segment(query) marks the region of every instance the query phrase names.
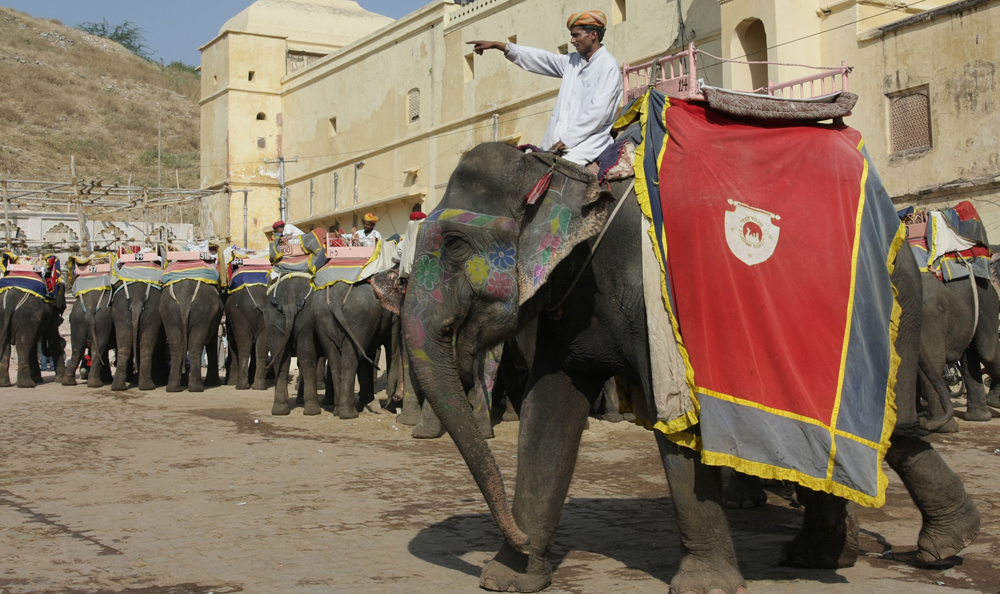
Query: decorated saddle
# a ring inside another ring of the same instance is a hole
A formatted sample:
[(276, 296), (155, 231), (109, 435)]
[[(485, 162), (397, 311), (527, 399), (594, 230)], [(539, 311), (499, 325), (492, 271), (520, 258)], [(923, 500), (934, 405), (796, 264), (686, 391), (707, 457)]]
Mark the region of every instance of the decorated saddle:
[(41, 298), (47, 302), (52, 302), (64, 288), (60, 264), (57, 258), (51, 254), (47, 255), (36, 261), (18, 256), (5, 251), (2, 258), (2, 268), (3, 276), (0, 280), (0, 295), (12, 289)]
[(127, 283), (139, 282), (147, 284), (158, 288), (162, 281), (163, 271), (163, 259), (158, 251), (152, 248), (136, 245), (123, 247), (119, 251), (113, 266), (113, 272), (115, 277)]
[(70, 274), (71, 284), (71, 291), (74, 296), (78, 297), (92, 291), (111, 290), (115, 282), (112, 272), (112, 254), (107, 252), (100, 252), (87, 255), (72, 255), (68, 258), (67, 265)]
[(389, 240), (377, 241), (375, 246), (366, 246), (354, 247), (338, 245), (335, 240), (327, 243), (327, 263), (315, 273), (314, 286), (316, 290), (324, 289), (338, 282), (354, 283), (364, 281), (378, 273), (393, 267), (392, 257), (396, 251), (397, 241)]
[(199, 282), (218, 286), (220, 282), (220, 277), (216, 262), (216, 254), (210, 250), (204, 251), (167, 251), (167, 266), (162, 275), (161, 281), (163, 287), (167, 287), (175, 283), (186, 280), (194, 280)]
[[(893, 348), (900, 312), (889, 276), (906, 233), (856, 131), (842, 124), (743, 119), (713, 109), (706, 103), (670, 98), (653, 88), (627, 106), (615, 128), (640, 123), (643, 137), (635, 155), (636, 193), (648, 226), (647, 248), (653, 255), (653, 299), (647, 289), (647, 308), (667, 312), (670, 321), (662, 331), (673, 335), (680, 371), (674, 374), (686, 386), (668, 406), (650, 394), (641, 399), (643, 422), (677, 443), (700, 451), (704, 463), (727, 466), (758, 477), (790, 480), (870, 506), (883, 504), (887, 482), (881, 466), (895, 421), (894, 389), (899, 358)], [(650, 343), (667, 339), (650, 326)]]
[(223, 262), (227, 288), (230, 294), (250, 286), (267, 286), (272, 270), (267, 252), (252, 250), (234, 245), (223, 251)]
[(979, 278), (992, 281), (990, 263), (992, 254), (984, 226), (974, 206), (969, 201), (962, 201), (953, 208), (928, 211), (914, 211), (912, 207), (898, 212), (906, 225), (908, 242), (922, 272), (930, 272), (944, 282), (967, 278), (972, 274)]

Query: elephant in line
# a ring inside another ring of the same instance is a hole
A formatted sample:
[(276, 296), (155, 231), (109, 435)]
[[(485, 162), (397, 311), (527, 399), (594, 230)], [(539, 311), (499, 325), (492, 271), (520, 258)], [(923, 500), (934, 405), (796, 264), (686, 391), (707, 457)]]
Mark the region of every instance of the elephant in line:
[[(550, 584), (552, 569), (547, 558), (567, 494), (588, 412), (610, 376), (621, 375), (651, 395), (651, 376), (641, 269), (642, 215), (634, 195), (628, 195), (587, 269), (588, 248), (607, 220), (612, 194), (594, 189), (595, 177), (584, 169), (550, 156), (526, 155), (507, 145), (489, 142), (473, 149), (454, 171), (439, 208), (477, 213), (477, 221), (495, 219), (496, 226), (445, 221), (422, 225), (414, 268), (402, 312), (406, 346), (416, 390), (429, 400), (462, 454), (506, 539), (499, 553), (485, 566), (479, 584), (489, 590), (531, 592)], [(978, 534), (979, 517), (959, 478), (917, 433), (916, 389), (921, 306), (921, 279), (911, 252), (901, 249), (891, 276), (902, 309), (895, 347), (901, 359), (897, 382), (897, 425), (886, 460), (899, 475), (924, 517), (918, 557), (938, 559), (956, 554)], [(702, 465), (698, 453), (677, 446), (656, 430), (655, 436), (671, 491), (685, 556), (670, 587), (677, 592), (745, 591), (722, 503), (720, 469)], [(510, 338), (534, 318), (539, 323), (526, 395), (522, 403), (516, 490), (513, 507), (508, 504), (499, 468), (477, 425), (466, 394), (474, 384), (476, 362), (485, 349)], [(851, 565), (857, 555), (857, 525), (845, 500), (800, 488), (806, 507), (802, 532), (786, 547), (786, 559), (794, 565), (820, 567)], [(579, 221), (558, 250), (563, 260), (548, 263), (548, 276), (533, 284), (538, 269), (532, 266), (541, 232), (536, 226), (550, 224), (524, 198), (553, 167), (564, 186), (549, 198)], [(500, 254), (505, 275), (483, 276), (482, 258)], [(548, 307), (572, 289), (568, 299), (552, 312)], [(613, 184), (621, 194), (623, 182)]]
[(108, 356), (114, 337), (113, 311), (111, 305), (114, 290), (110, 287), (85, 292), (77, 296), (70, 315), (71, 337), (71, 353), (61, 385), (70, 386), (76, 385), (76, 371), (84, 358), (89, 340), (91, 357), (91, 366), (87, 379), (87, 386), (91, 388), (99, 388), (109, 379), (111, 370)]
[(1000, 406), (1000, 381), (993, 382), (987, 395), (983, 385), (982, 368), (993, 378), (1000, 378), (1000, 340), (997, 333), (1000, 328), (1000, 298), (991, 282), (974, 276), (945, 283), (930, 273), (923, 273), (923, 322), (921, 332), (920, 383), (931, 418), (920, 420), (926, 430), (935, 431), (942, 428), (952, 419), (953, 411), (950, 391), (942, 375), (947, 364), (961, 360), (962, 375), (967, 394), (967, 409), (963, 418), (968, 421), (990, 421), (992, 415), (987, 405)]
[(298, 276), (285, 275), (270, 286), (264, 310), (271, 361), (275, 374), (274, 400), (271, 415), (289, 415), (288, 377), (292, 355), (297, 356), (305, 415), (317, 415), (321, 413), (317, 388), (317, 378), (318, 350), (314, 333), (315, 325), (310, 299), (314, 297), (310, 279)]
[[(398, 323), (397, 317), (383, 308), (371, 284), (367, 282), (350, 283), (338, 282), (314, 292), (311, 301), (316, 337), (326, 356), (332, 373), (334, 387), (333, 394), (327, 394), (325, 403), (334, 405), (334, 414), (343, 419), (356, 418), (364, 407), (374, 400), (375, 366), (380, 347), (384, 347), (389, 368), (387, 386), (397, 386), (400, 370), (392, 362), (398, 347), (394, 330)], [(354, 389), (355, 376), (360, 384), (360, 400), (355, 404)]]
[[(190, 369), (188, 377), (188, 392), (202, 392), (205, 386), (220, 385), (217, 345), (218, 329), (223, 312), (223, 304), (216, 286), (193, 279), (185, 279), (164, 286), (159, 301), (159, 312), (166, 335), (170, 354), (170, 371), (166, 391), (171, 392), (181, 391), (186, 359), (190, 360)], [(202, 353), (207, 349), (208, 367), (204, 381), (201, 374)]]
[(234, 385), (237, 390), (251, 389), (249, 374), (252, 359), (256, 360), (252, 389), (257, 390), (267, 390), (266, 378), (268, 351), (267, 323), (264, 314), (264, 310), (268, 302), (265, 285), (254, 284), (245, 286), (239, 290), (228, 295), (224, 308), (230, 356), (227, 381), (228, 385)]
[(31, 388), (42, 381), (37, 353), (40, 340), (54, 360), (57, 380), (66, 373), (64, 343), (59, 334), (59, 327), (65, 307), (65, 286), (59, 283), (56, 294), (51, 303), (33, 294), (15, 289), (6, 289), (0, 296), (0, 387), (11, 387), (9, 373), (11, 345), (16, 345), (18, 363), (16, 385), (20, 388)]
[(116, 289), (111, 305), (112, 315), (116, 337), (116, 368), (111, 389), (117, 391), (128, 389), (130, 371), (138, 376), (138, 389), (145, 391), (154, 389), (156, 384), (154, 377), (161, 377), (165, 366), (165, 343), (160, 308), (162, 293), (161, 287), (152, 283), (123, 281)]

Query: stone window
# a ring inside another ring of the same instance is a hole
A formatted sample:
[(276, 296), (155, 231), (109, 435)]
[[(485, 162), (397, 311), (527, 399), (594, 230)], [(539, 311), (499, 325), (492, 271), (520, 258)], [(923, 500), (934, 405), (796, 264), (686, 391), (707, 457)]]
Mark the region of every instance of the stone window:
[(927, 86), (914, 90), (908, 90), (889, 97), (890, 105), (890, 144), (892, 153), (921, 149), (926, 149), (932, 147), (932, 136), (929, 99), (929, 90)]
[(255, 71), (252, 71), (252, 70), (248, 72), (248, 80), (249, 82), (253, 82), (255, 78)]
[(337, 125), (337, 117), (331, 117), (328, 122), (328, 134), (330, 138), (334, 138), (338, 134)]
[(614, 0), (612, 15), (612, 24), (618, 24), (626, 21), (626, 0)]
[(475, 77), (475, 53), (470, 53), (465, 55), (465, 59), (464, 78), (465, 82), (471, 82)]
[(409, 91), (407, 96), (408, 116), (408, 123), (412, 124), (420, 120), (420, 90), (415, 88)]
[(258, 112), (256, 116), (256, 120), (259, 121), (266, 121), (267, 118), (265, 113), (263, 112)]
[(266, 148), (266, 139), (264, 138), (258, 138), (257, 141), (257, 148), (262, 149)]

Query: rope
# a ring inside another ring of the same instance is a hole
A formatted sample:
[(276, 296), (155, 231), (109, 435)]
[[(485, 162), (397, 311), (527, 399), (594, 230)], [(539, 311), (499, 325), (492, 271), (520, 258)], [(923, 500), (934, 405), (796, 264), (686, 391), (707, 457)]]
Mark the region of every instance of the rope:
[(633, 178), (626, 190), (618, 200), (618, 203), (606, 222), (591, 249), (583, 265), (577, 273), (569, 287), (560, 300), (553, 306), (546, 309), (550, 312), (558, 310), (575, 287), (590, 263), (596, 252), (611, 223), (614, 219), (630, 193), (633, 191), (635, 184), (635, 178)]

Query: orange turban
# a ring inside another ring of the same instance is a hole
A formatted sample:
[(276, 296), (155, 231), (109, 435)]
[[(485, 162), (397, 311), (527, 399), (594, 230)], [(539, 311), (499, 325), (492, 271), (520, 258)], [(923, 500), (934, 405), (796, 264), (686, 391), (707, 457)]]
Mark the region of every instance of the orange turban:
[(567, 22), (567, 28), (589, 26), (605, 28), (607, 23), (607, 18), (604, 12), (598, 11), (586, 11), (577, 13), (571, 15)]
[(368, 222), (377, 223), (380, 219), (372, 213), (368, 213), (363, 217), (363, 221)]

